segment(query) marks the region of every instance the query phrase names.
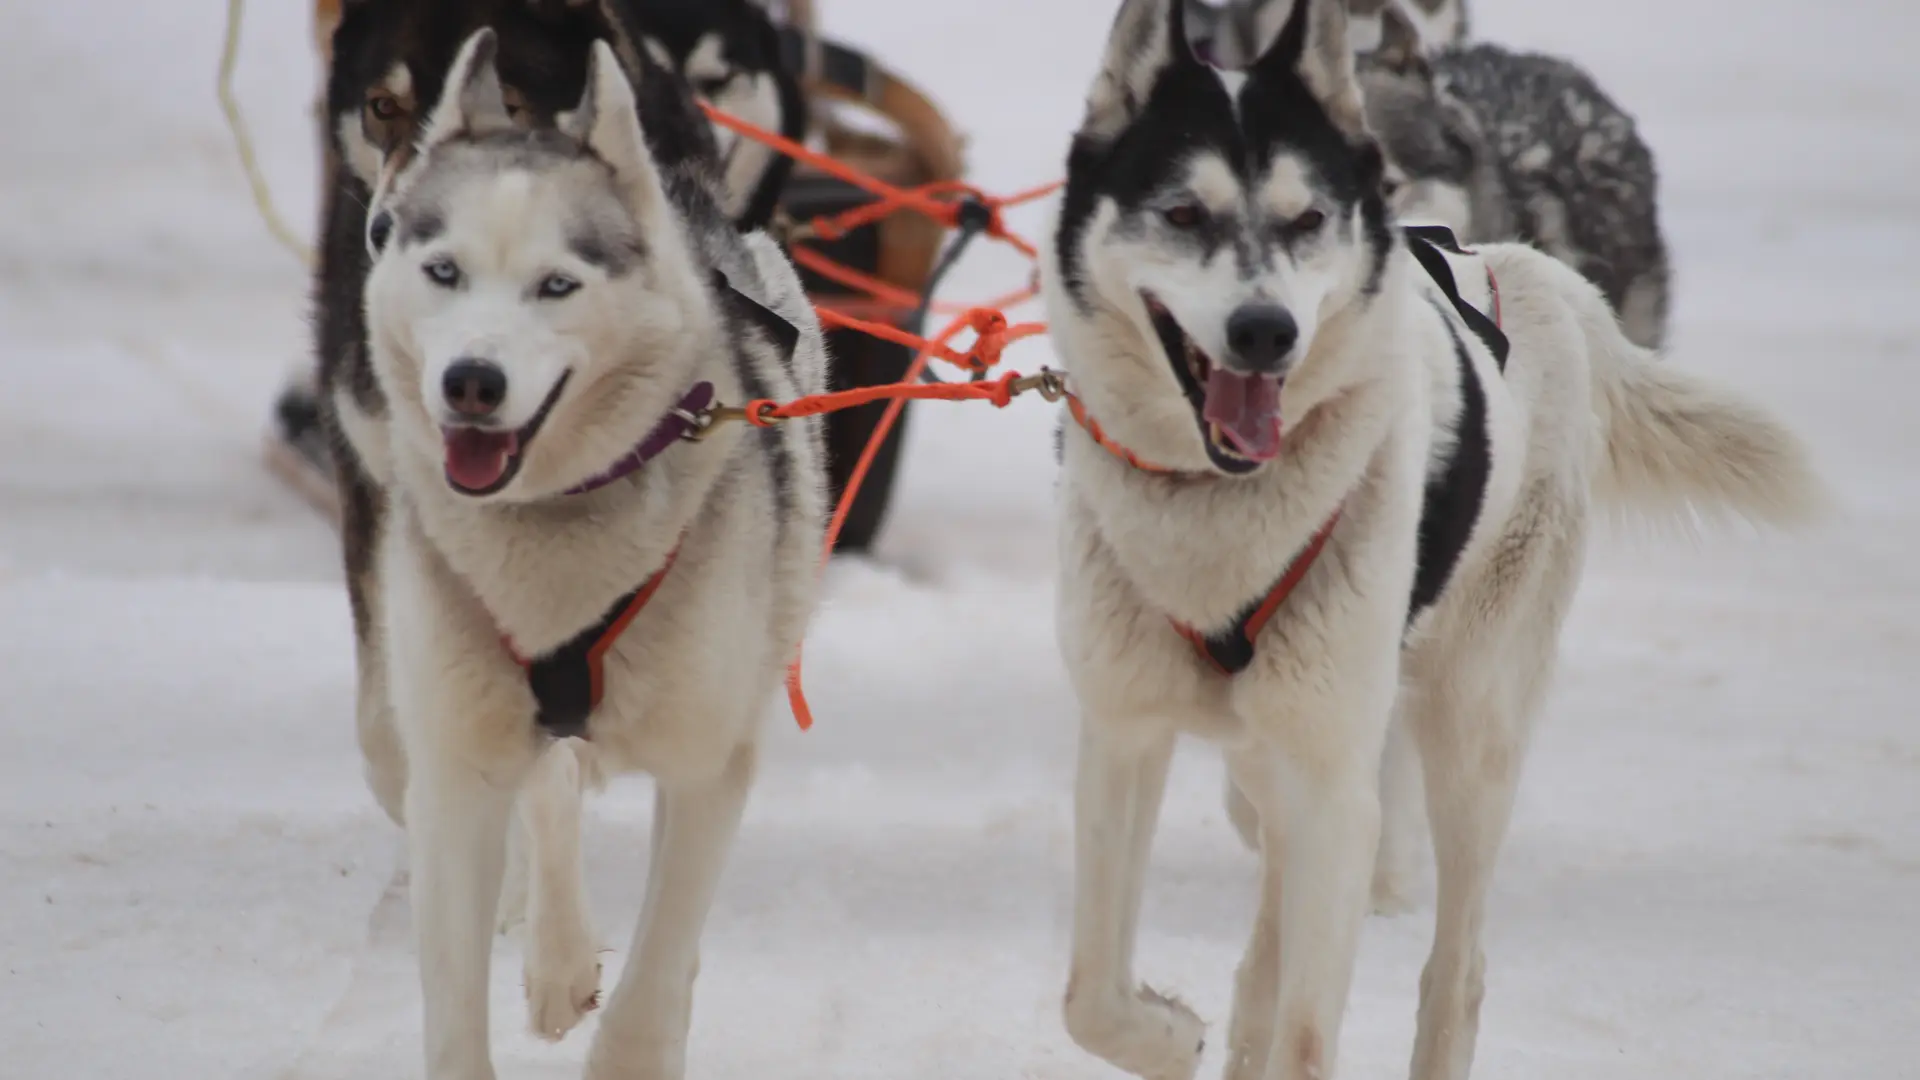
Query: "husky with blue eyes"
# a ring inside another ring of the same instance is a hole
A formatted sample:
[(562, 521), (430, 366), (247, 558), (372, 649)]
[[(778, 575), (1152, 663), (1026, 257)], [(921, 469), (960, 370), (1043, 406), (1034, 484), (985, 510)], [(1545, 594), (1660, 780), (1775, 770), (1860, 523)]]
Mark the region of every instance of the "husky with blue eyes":
[(1629, 342), (1601, 292), (1562, 262), (1522, 245), (1464, 249), (1443, 229), (1399, 228), (1382, 193), (1383, 153), (1368, 128), (1342, 0), (1264, 5), (1266, 51), (1237, 73), (1206, 66), (1190, 50), (1181, 0), (1125, 0), (1068, 156), (1066, 187), (1045, 270), (1051, 330), (1067, 376), (1058, 638), (1081, 705), (1073, 943), (1063, 1019), (1077, 1044), (1122, 1070), (1153, 1080), (1190, 1080), (1202, 1063), (1203, 1023), (1186, 1005), (1139, 982), (1132, 963), (1149, 851), (1176, 739), (1193, 734), (1223, 747), (1232, 817), (1260, 856), (1260, 906), (1236, 984), (1224, 1055), (1227, 1080), (1325, 1080), (1333, 1074), (1364, 915), (1405, 887), (1391, 860), (1424, 816), (1413, 795), (1423, 777), (1438, 869), (1436, 933), (1421, 988), (1413, 1080), (1464, 1080), (1472, 1060), (1483, 988), (1482, 920), (1532, 725), (1544, 699), (1596, 508), (1671, 518), (1729, 515), (1782, 526), (1812, 516), (1824, 497), (1799, 440), (1772, 413)]
[(578, 853), (581, 789), (603, 775), (644, 770), (657, 782), (648, 900), (620, 982), (608, 1000), (589, 1058), (588, 1077), (672, 1080), (682, 1076), (701, 932), (754, 776), (762, 719), (812, 610), (827, 506), (819, 423), (705, 428), (708, 406), (824, 392), (825, 342), (795, 270), (765, 233), (739, 231), (725, 209), (720, 155), (683, 82), (640, 51), (631, 83), (608, 43), (593, 44), (584, 97), (547, 127), (518, 124), (503, 94), (492, 29), (464, 44), (414, 157), (398, 170), (375, 215), (380, 232), (364, 294), (369, 370), (386, 408), (375, 413), (344, 390), (335, 395), (339, 421), (386, 520), (362, 568), (361, 721), (389, 732), (365, 743), (376, 786), (400, 801), (409, 837), (429, 1080), (490, 1080), (488, 970), (510, 820), (518, 807), (531, 843), (527, 996), (536, 1032), (557, 1039), (599, 1003), (597, 946), (586, 923)]

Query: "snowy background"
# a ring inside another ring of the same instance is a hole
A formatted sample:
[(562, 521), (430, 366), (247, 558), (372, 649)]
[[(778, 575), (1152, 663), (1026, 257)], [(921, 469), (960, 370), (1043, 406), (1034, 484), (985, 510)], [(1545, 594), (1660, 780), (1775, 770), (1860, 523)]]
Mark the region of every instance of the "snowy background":
[[(256, 219), (213, 96), (223, 4), (8, 0), (0, 51), (0, 515), (0, 1077), (327, 1080), (418, 1075), (418, 1007), (404, 894), (392, 888), (401, 842), (363, 789), (351, 736), (350, 632), (332, 533), (258, 463), (271, 395), (306, 348), (303, 273)], [(1845, 519), (1809, 537), (1601, 543), (1566, 641), (1564, 673), (1539, 739), (1493, 899), (1479, 1078), (1920, 1077), (1920, 718), (1915, 712), (1920, 484), (1920, 185), (1920, 8), (1900, 0), (1472, 0), (1480, 36), (1579, 58), (1640, 121), (1659, 155), (1678, 278), (1674, 362), (1739, 382), (1804, 427), (1846, 503)], [(805, 737), (770, 709), (772, 764), (755, 798), (706, 942), (691, 1059), (696, 1079), (1087, 1080), (1118, 1076), (1071, 1047), (1057, 1020), (1067, 944), (1072, 706), (1050, 639), (1052, 420), (1037, 402), (1002, 413), (976, 406), (921, 409), (883, 559), (837, 566), (807, 656), (818, 729)], [(1006, 191), (1055, 176), (1113, 0), (824, 0), (825, 24), (920, 79), (970, 134), (976, 181)], [(1219, 1032), (1254, 900), (1253, 871), (1217, 807), (1218, 762), (1193, 751), (1175, 776), (1145, 912), (1142, 974), (1188, 995)], [(279, 203), (304, 229), (316, 204), (307, 3), (253, 2), (238, 83)], [(1346, 1077), (1404, 1077), (1431, 910), (1369, 924), (1343, 1050)], [(588, 858), (602, 941), (623, 950), (639, 907), (649, 794), (631, 779), (592, 804)], [(518, 945), (503, 940), (496, 958), (496, 1043), (503, 1080), (576, 1076), (589, 1031), (551, 1048), (521, 1033)], [(954, 297), (985, 296), (1018, 280), (1013, 262), (981, 254), (954, 280)], [(1025, 371), (1047, 359), (1044, 342), (1012, 354)]]

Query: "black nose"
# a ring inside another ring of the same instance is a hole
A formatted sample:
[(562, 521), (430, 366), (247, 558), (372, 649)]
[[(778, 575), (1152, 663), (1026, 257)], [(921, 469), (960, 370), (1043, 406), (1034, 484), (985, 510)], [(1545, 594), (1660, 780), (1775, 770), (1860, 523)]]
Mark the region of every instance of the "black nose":
[(490, 415), (497, 410), (505, 398), (508, 386), (506, 374), (496, 365), (487, 361), (472, 359), (459, 359), (449, 366), (443, 376), (443, 391), (447, 404), (462, 416), (483, 417)]
[(1232, 355), (1239, 367), (1263, 374), (1277, 374), (1298, 339), (1298, 329), (1295, 319), (1287, 309), (1273, 305), (1246, 305), (1233, 312), (1227, 322), (1227, 336)]

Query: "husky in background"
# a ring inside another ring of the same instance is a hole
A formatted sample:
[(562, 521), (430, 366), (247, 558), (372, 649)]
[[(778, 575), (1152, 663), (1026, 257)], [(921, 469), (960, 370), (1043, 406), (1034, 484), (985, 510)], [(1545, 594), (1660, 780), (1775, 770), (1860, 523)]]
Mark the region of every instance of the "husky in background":
[[(1074, 1041), (1119, 1069), (1154, 1080), (1189, 1080), (1201, 1063), (1203, 1023), (1187, 1006), (1138, 982), (1132, 962), (1149, 851), (1175, 741), (1184, 733), (1219, 742), (1260, 856), (1260, 910), (1235, 983), (1227, 1080), (1324, 1080), (1333, 1074), (1383, 817), (1381, 767), (1390, 721), (1405, 726), (1423, 769), (1439, 874), (1435, 937), (1421, 983), (1413, 1080), (1462, 1080), (1470, 1071), (1485, 980), (1481, 936), (1490, 881), (1597, 507), (1675, 521), (1724, 515), (1783, 525), (1810, 518), (1824, 499), (1799, 440), (1775, 415), (1632, 344), (1596, 288), (1564, 263), (1520, 244), (1460, 251), (1443, 230), (1400, 230), (1380, 191), (1385, 160), (1368, 127), (1342, 2), (1301, 0), (1244, 73), (1208, 68), (1189, 49), (1179, 0), (1125, 0), (1068, 157), (1066, 188), (1045, 268), (1050, 324), (1072, 397), (1064, 447), (1059, 642), (1081, 705), (1072, 958), (1062, 1014)], [(1389, 783), (1387, 817), (1409, 790)]]
[[(1187, 0), (1188, 35), (1197, 54), (1208, 63), (1233, 71), (1246, 67), (1261, 51), (1261, 45), (1270, 40), (1273, 27), (1288, 13), (1290, 0)], [(1408, 15), (1419, 20), (1421, 37), (1434, 47), (1465, 41), (1468, 31), (1466, 0), (1404, 0), (1409, 6)], [(1356, 49), (1371, 49), (1381, 40), (1383, 11), (1394, 6), (1394, 0), (1348, 0), (1351, 38)]]
[(1653, 154), (1629, 117), (1577, 65), (1562, 59), (1481, 44), (1432, 50), (1398, 4), (1388, 3), (1382, 14), (1382, 42), (1358, 61), (1368, 120), (1389, 158), (1387, 181), (1395, 209), (1403, 218), (1443, 222), (1471, 243), (1515, 240), (1532, 244), (1576, 268), (1600, 287), (1634, 343), (1656, 349), (1665, 342), (1671, 274), (1667, 249), (1658, 221), (1657, 176)]
[[(633, 84), (608, 43), (594, 43), (584, 96), (551, 127), (522, 128), (500, 76), (496, 33), (481, 29), (462, 47), (416, 152), (378, 189), (366, 291), (367, 367), (378, 408), (336, 384), (336, 415), (384, 517), (368, 548), (348, 550), (359, 576), (363, 724), (386, 727), (370, 770), (402, 781), (421, 962), (428, 1080), (491, 1078), (487, 1004), (490, 945), (515, 799), (532, 826), (533, 928), (557, 935), (529, 951), (527, 991), (539, 1033), (556, 1038), (598, 1003), (598, 967), (578, 881), (578, 812), (582, 778), (639, 769), (657, 780), (648, 904), (590, 1054), (589, 1077), (681, 1077), (701, 932), (755, 772), (760, 720), (812, 608), (826, 508), (819, 424), (719, 429), (689, 442), (707, 403), (815, 394), (826, 387), (824, 339), (793, 268), (765, 233), (740, 234), (720, 206), (719, 153), (680, 82), (641, 56)], [(542, 896), (571, 910), (545, 918)]]

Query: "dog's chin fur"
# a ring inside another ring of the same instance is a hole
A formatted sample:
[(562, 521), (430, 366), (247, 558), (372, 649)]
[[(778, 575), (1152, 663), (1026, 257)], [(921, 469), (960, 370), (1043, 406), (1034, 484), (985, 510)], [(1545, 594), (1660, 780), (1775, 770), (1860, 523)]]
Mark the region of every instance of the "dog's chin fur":
[[(1201, 1061), (1201, 1023), (1190, 1010), (1140, 982), (1127, 937), (1176, 736), (1190, 732), (1222, 743), (1231, 779), (1230, 817), (1263, 860), (1259, 923), (1238, 975), (1228, 1051), (1235, 1062), (1286, 1062), (1288, 1075), (1331, 1075), (1370, 884), (1377, 907), (1403, 910), (1413, 890), (1406, 857), (1421, 806), (1414, 745), (1433, 781), (1444, 911), (1421, 991), (1413, 1077), (1464, 1080), (1480, 1018), (1482, 902), (1584, 557), (1590, 510), (1596, 500), (1663, 515), (1723, 512), (1785, 525), (1822, 502), (1802, 445), (1773, 415), (1634, 346), (1595, 287), (1549, 255), (1507, 244), (1447, 257), (1463, 303), (1489, 311), (1497, 279), (1506, 361), (1424, 271), (1381, 207), (1379, 157), (1365, 137), (1342, 0), (1301, 0), (1244, 81), (1224, 79), (1191, 60), (1175, 0), (1124, 0), (1076, 140), (1044, 276), (1052, 336), (1073, 389), (1109, 436), (1157, 465), (1207, 472), (1192, 409), (1137, 292), (1149, 289), (1205, 347), (1207, 296), (1221, 319), (1243, 295), (1288, 308), (1299, 322), (1302, 355), (1285, 372), (1282, 454), (1238, 482), (1139, 471), (1069, 425), (1063, 455), (1058, 636), (1083, 719), (1076, 802), (1075, 944), (1063, 1012), (1069, 1034), (1085, 1049), (1135, 1076), (1193, 1077)], [(1215, 635), (1236, 627), (1331, 521), (1327, 542), (1265, 625), (1246, 669), (1223, 677), (1171, 623)], [(1270, 240), (1305, 205), (1326, 206), (1337, 227), (1315, 240)], [(1195, 283), (1181, 299), (1161, 290), (1183, 280)]]

